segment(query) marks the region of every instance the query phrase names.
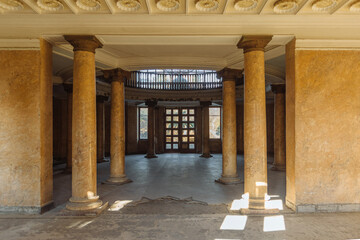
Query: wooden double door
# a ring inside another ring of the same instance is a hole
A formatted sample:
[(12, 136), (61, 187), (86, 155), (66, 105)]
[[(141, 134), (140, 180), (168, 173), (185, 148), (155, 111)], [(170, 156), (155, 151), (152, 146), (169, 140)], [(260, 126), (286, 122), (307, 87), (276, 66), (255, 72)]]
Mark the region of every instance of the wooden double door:
[(191, 153), (196, 151), (196, 115), (195, 108), (187, 107), (183, 107), (179, 108), (166, 108), (165, 113), (165, 152), (187, 152)]

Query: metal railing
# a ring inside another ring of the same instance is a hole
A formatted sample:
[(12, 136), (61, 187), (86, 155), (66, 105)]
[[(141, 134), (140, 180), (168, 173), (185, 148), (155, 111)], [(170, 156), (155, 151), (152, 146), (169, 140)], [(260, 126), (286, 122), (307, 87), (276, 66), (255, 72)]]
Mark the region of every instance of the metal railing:
[(131, 73), (131, 78), (126, 80), (125, 85), (126, 87), (146, 89), (165, 90), (200, 90), (222, 88), (222, 79), (218, 79), (216, 72), (204, 73), (199, 74), (169, 73), (136, 72)]

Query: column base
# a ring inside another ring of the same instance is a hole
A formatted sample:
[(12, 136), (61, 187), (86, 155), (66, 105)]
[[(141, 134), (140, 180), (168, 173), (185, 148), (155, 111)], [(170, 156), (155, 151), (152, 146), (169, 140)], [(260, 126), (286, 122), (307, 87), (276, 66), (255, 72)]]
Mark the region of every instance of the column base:
[(78, 216), (93, 217), (97, 216), (103, 212), (108, 208), (108, 202), (105, 203), (94, 209), (86, 210), (71, 210), (65, 209), (61, 211), (56, 215), (60, 216)]
[(111, 177), (104, 182), (104, 184), (115, 185), (122, 185), (124, 184), (133, 182), (132, 180), (127, 178), (126, 176), (122, 176), (120, 177)]
[(241, 214), (244, 215), (268, 215), (277, 214), (279, 213), (279, 209), (254, 209), (242, 208), (240, 211)]
[(214, 157), (210, 154), (208, 153), (204, 153), (199, 157), (205, 158), (209, 158)]
[(103, 203), (99, 198), (99, 196), (96, 196), (91, 199), (86, 198), (80, 199), (74, 199), (74, 197), (71, 197), (66, 205), (66, 209), (68, 210), (75, 211), (86, 211), (95, 209), (101, 207)]
[(226, 177), (222, 176), (222, 177), (216, 180), (215, 181), (215, 182), (220, 183), (226, 185), (232, 185), (245, 183), (238, 177)]
[(149, 154), (145, 155), (145, 158), (158, 158), (158, 156), (154, 154)]
[(271, 168), (272, 171), (286, 171), (286, 165), (273, 165)]

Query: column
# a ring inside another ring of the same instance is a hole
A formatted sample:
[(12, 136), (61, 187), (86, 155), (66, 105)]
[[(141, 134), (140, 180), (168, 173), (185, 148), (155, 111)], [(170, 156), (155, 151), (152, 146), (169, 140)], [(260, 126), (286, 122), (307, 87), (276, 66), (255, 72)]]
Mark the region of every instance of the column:
[(124, 71), (120, 69), (104, 71), (104, 77), (111, 77), (111, 120), (110, 127), (111, 125), (110, 134), (110, 178), (104, 183), (121, 185), (132, 181), (126, 177), (125, 170), (125, 99), (124, 78), (129, 77), (129, 72)]
[(72, 84), (64, 84), (64, 89), (67, 93), (67, 159), (65, 171), (70, 173), (72, 170), (72, 113), (73, 93), (73, 88)]
[(265, 83), (265, 76), (264, 47), (268, 44), (272, 37), (270, 36), (244, 36), (238, 44), (238, 48), (244, 49), (244, 69), (245, 73), (244, 98), (244, 189), (244, 197), (249, 198), (249, 209), (261, 210), (265, 209), (265, 200), (267, 196), (267, 153), (266, 130), (266, 106)]
[(157, 103), (156, 101), (147, 101), (146, 104), (148, 107), (148, 148), (147, 153), (145, 157), (148, 158), (157, 158), (156, 154), (155, 153), (155, 112), (155, 107)]
[(286, 118), (285, 115), (285, 84), (271, 85), (272, 92), (274, 93), (274, 160), (272, 170), (279, 171), (285, 171), (286, 167), (286, 152), (285, 125)]
[(90, 210), (98, 208), (102, 205), (102, 202), (97, 194), (96, 149), (96, 91), (95, 68), (95, 49), (103, 45), (93, 36), (65, 36), (65, 38), (74, 48), (73, 85), (73, 103), (72, 126), (72, 196), (65, 207), (70, 210)]
[(209, 138), (209, 105), (211, 105), (211, 102), (200, 102), (200, 104), (202, 107), (202, 155), (199, 157), (208, 158), (212, 157), (211, 153), (210, 155)]
[(108, 97), (102, 96), (97, 96), (96, 99), (96, 109), (97, 129), (97, 162), (100, 163), (105, 162), (105, 106), (104, 102), (108, 100)]
[(221, 178), (215, 181), (224, 184), (237, 184), (241, 183), (237, 173), (237, 152), (236, 129), (236, 87), (235, 80), (242, 77), (242, 71), (231, 69), (226, 68), (218, 73), (218, 77), (222, 77), (223, 81), (223, 91), (222, 95), (223, 101), (223, 130), (222, 153), (223, 158), (222, 161), (222, 174)]

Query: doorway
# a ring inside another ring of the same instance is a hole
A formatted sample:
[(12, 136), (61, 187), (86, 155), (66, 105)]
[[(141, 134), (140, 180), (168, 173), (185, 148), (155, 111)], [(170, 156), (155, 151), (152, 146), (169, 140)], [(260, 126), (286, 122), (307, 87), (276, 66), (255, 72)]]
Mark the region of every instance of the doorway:
[(193, 153), (195, 153), (196, 149), (196, 133), (195, 118), (196, 120), (195, 108), (181, 107), (175, 108), (166, 108), (165, 121), (165, 152)]

